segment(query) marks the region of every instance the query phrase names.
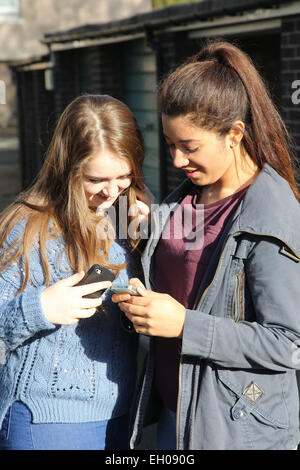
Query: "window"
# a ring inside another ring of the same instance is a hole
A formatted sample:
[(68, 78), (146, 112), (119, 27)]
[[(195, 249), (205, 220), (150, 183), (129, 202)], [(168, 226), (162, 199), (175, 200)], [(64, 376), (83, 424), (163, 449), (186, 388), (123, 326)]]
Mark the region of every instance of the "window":
[(0, 23), (11, 23), (15, 22), (19, 20), (19, 0), (0, 0)]

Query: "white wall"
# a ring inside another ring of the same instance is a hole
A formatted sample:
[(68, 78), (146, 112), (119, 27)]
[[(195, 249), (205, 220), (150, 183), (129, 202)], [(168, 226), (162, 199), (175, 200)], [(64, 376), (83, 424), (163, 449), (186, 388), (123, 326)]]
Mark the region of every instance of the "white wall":
[(8, 23), (2, 23), (0, 14), (0, 79), (6, 83), (6, 105), (0, 104), (0, 130), (11, 126), (15, 126), (17, 121), (16, 91), (7, 62), (22, 60), (48, 53), (48, 47), (41, 43), (45, 33), (61, 31), (87, 24), (103, 23), (128, 17), (152, 10), (151, 0), (51, 0), (19, 0), (19, 18), (14, 22)]
[(63, 30), (90, 23), (100, 23), (125, 18), (140, 13), (146, 12), (151, 10), (151, 0), (63, 0), (19, 0), (20, 10), (20, 19), (14, 24), (4, 23), (0, 24), (0, 61), (7, 60), (17, 60), (36, 55), (42, 54), (47, 52), (47, 48), (39, 42), (43, 37), (44, 33)]

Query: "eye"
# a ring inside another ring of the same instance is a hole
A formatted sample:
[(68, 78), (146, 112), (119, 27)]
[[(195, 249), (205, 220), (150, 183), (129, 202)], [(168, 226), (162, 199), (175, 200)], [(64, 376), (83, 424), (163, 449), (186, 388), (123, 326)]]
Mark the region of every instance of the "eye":
[(132, 176), (131, 172), (130, 174), (124, 175), (119, 178), (120, 179), (127, 179), (132, 177)]
[(194, 153), (199, 150), (199, 147), (197, 147), (193, 149), (184, 149), (184, 152), (188, 154)]
[(98, 184), (102, 182), (101, 180), (97, 179), (88, 178), (88, 181), (93, 184)]
[(170, 153), (171, 155), (174, 150), (175, 152), (175, 144), (171, 143), (167, 143), (168, 150)]

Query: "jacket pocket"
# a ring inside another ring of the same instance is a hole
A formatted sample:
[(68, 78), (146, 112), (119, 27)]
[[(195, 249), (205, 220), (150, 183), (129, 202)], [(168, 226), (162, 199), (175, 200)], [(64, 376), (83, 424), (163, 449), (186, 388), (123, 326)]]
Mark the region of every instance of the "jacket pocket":
[(234, 291), (232, 303), (232, 319), (236, 321), (236, 322), (244, 320), (245, 314), (245, 306), (244, 302), (245, 294), (244, 290), (245, 288), (245, 272), (243, 268), (240, 268), (237, 274), (236, 274)]
[[(288, 415), (278, 374), (267, 374), (254, 371), (240, 371), (218, 370), (218, 376), (222, 384), (233, 393), (235, 397), (232, 401), (232, 405), (229, 411), (232, 420), (236, 421), (250, 416), (255, 417), (256, 421), (274, 428), (287, 429), (289, 425)], [(257, 432), (255, 422), (252, 423), (253, 432)]]

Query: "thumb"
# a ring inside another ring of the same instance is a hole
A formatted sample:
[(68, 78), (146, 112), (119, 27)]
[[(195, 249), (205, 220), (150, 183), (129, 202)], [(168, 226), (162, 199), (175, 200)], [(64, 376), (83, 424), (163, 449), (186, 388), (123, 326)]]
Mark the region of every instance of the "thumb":
[(73, 275), (63, 279), (57, 282), (57, 285), (70, 287), (74, 286), (82, 280), (85, 274), (85, 272), (83, 271), (79, 271), (81, 272), (78, 272)]
[(137, 278), (131, 278), (129, 282), (129, 284), (134, 286), (137, 290), (140, 295), (145, 295), (146, 291), (146, 289), (142, 282)]

